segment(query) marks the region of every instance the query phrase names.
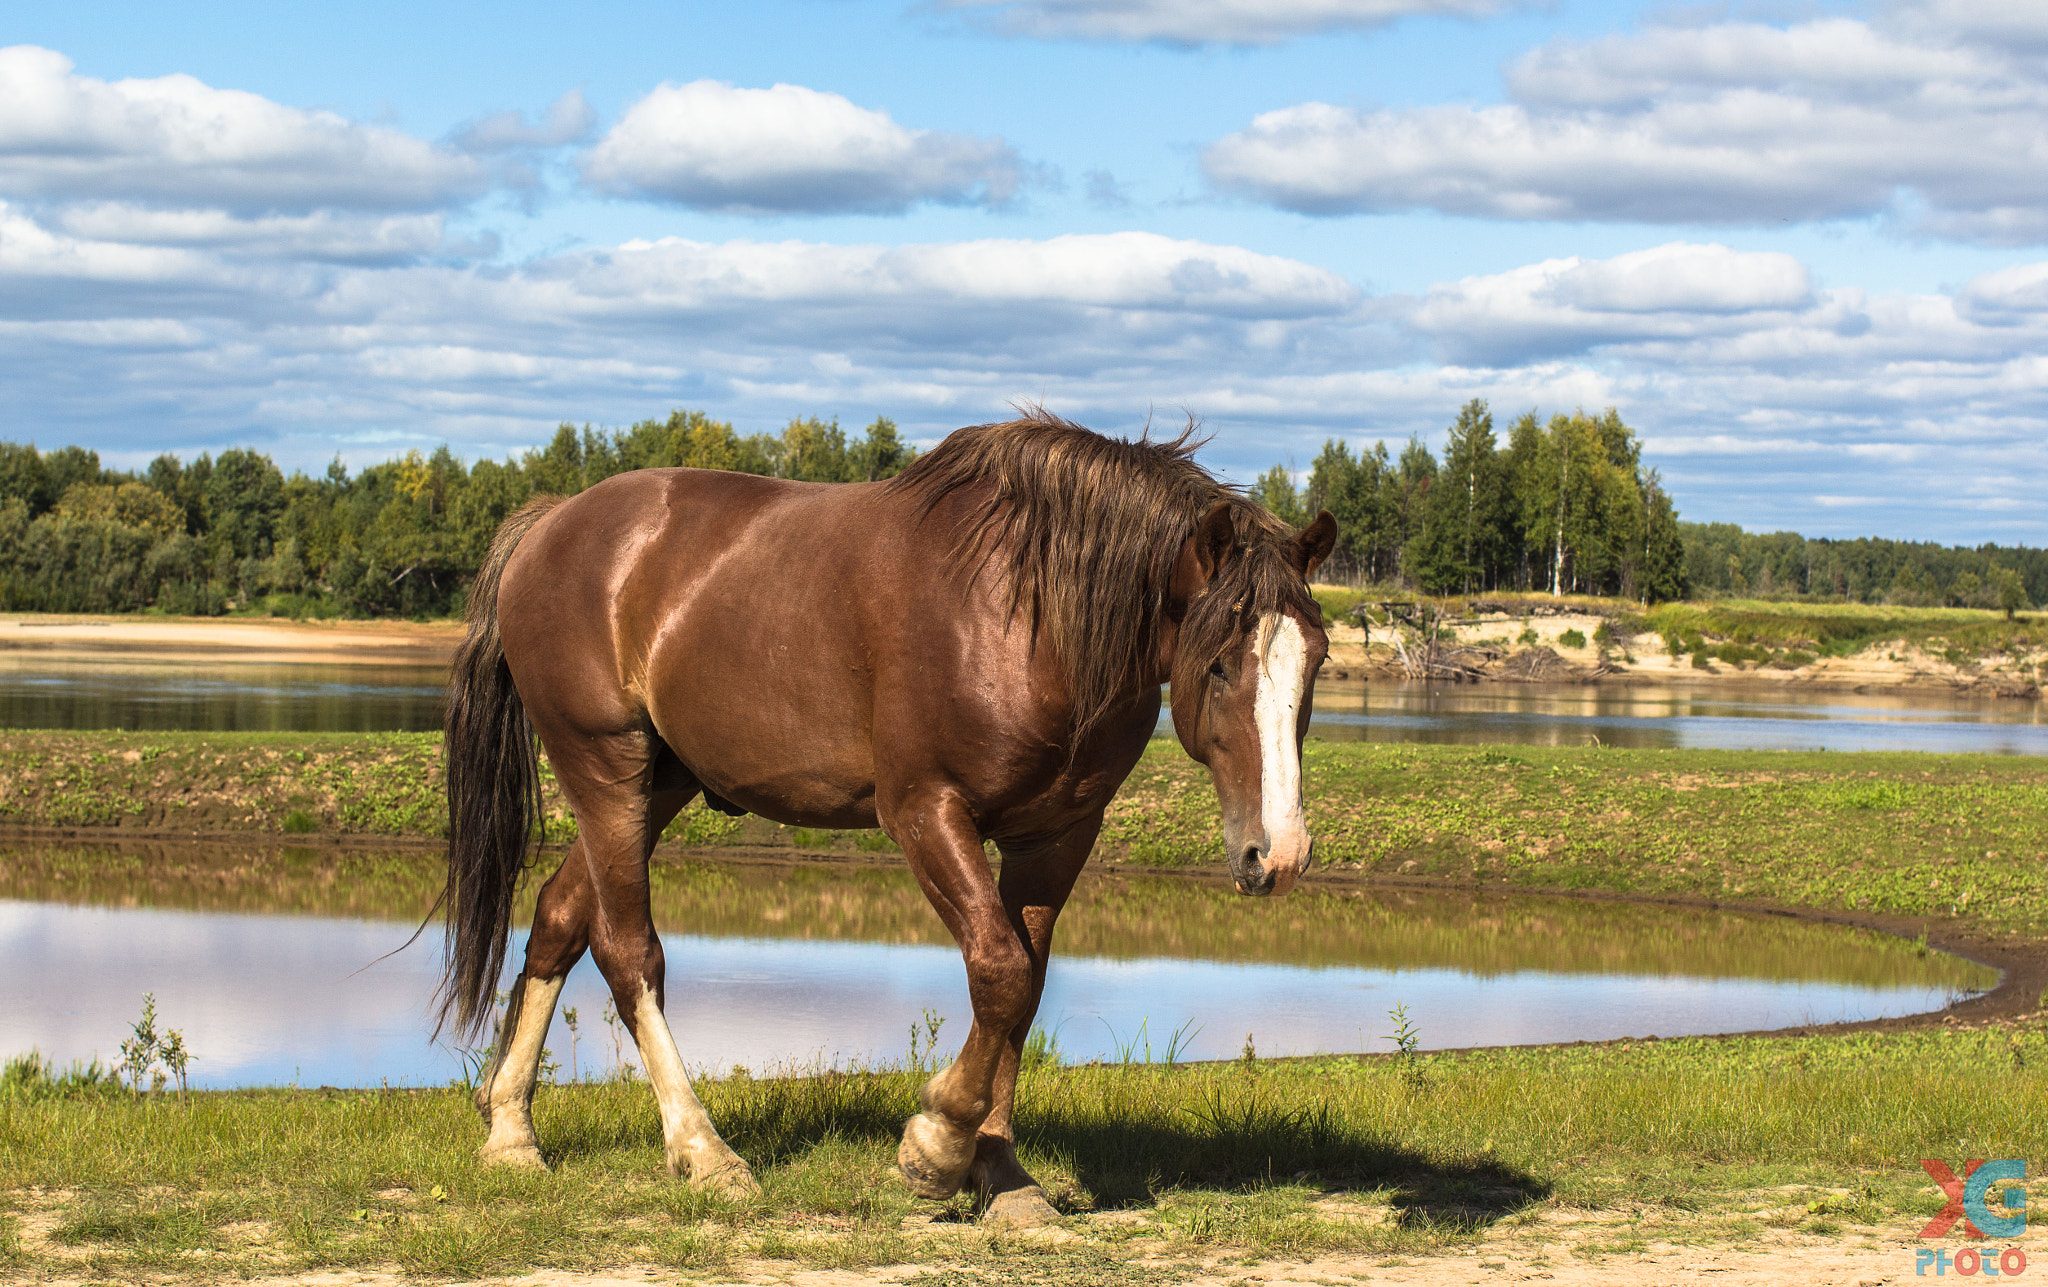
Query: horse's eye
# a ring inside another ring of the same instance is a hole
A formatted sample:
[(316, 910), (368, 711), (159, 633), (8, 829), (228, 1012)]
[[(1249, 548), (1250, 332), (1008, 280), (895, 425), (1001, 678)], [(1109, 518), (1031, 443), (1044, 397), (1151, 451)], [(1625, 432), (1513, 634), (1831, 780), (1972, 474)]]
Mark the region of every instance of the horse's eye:
[(1223, 679), (1227, 678), (1225, 669), (1223, 663), (1220, 659), (1213, 660), (1209, 668), (1209, 673), (1212, 678)]

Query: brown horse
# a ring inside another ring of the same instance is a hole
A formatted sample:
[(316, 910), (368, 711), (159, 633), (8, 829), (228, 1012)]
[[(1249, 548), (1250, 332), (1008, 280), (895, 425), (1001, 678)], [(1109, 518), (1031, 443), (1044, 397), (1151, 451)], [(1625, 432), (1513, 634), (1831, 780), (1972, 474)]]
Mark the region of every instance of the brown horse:
[[(1119, 442), (1041, 413), (960, 430), (889, 482), (827, 486), (684, 468), (618, 475), (570, 499), (538, 497), (505, 520), (471, 593), (468, 634), (456, 660), (446, 732), (451, 831), (444, 1019), (475, 1033), (488, 1016), (504, 956), (513, 901), (538, 816), (537, 732), (578, 825), (578, 840), (539, 894), (530, 939), (477, 1101), (489, 1127), (485, 1160), (543, 1166), (529, 1109), (540, 1051), (567, 973), (588, 947), (609, 985), (659, 1102), (669, 1169), (729, 1191), (755, 1188), (749, 1166), (724, 1143), (694, 1093), (663, 1013), (664, 956), (649, 910), (647, 862), (663, 827), (692, 799), (798, 826), (885, 829), (963, 951), (974, 1019), (956, 1060), (927, 1083), (902, 1139), (898, 1165), (917, 1194), (943, 1198), (972, 1183), (993, 1219), (1029, 1223), (1053, 1213), (1015, 1156), (1011, 1117), (1018, 1059), (1042, 991), (1055, 921), (1091, 849), (1109, 802), (1152, 736), (1167, 681), (1178, 739), (1214, 775), (1231, 874), (1244, 894), (1283, 893), (1313, 859), (1302, 813), (1300, 748), (1327, 639), (1305, 581), (1335, 541), (1328, 512), (1297, 535), (1193, 464), (1190, 440)], [(984, 856), (984, 839), (1000, 847), (1000, 871)]]

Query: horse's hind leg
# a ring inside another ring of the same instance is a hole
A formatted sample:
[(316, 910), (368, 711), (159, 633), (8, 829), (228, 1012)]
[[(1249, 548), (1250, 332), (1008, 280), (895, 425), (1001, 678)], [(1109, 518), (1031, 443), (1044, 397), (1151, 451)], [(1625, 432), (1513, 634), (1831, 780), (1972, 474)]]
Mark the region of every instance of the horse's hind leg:
[(522, 970), (512, 984), (507, 1010), (495, 1037), (495, 1056), (477, 1088), (476, 1104), (490, 1130), (479, 1157), (487, 1163), (544, 1167), (532, 1120), (531, 1105), (546, 1036), (567, 975), (586, 950), (595, 904), (580, 839), (540, 892)]
[[(662, 828), (699, 788), (651, 734), (630, 739), (595, 739), (577, 744), (575, 754), (557, 756), (549, 749), (558, 776), (576, 814), (595, 907), (590, 936), (591, 953), (606, 979), (657, 1098), (663, 1124), (666, 1161), (671, 1173), (687, 1172), (692, 1181), (737, 1194), (759, 1191), (749, 1167), (722, 1139), (692, 1088), (664, 1012), (665, 956), (651, 916), (646, 863)], [(635, 765), (631, 747), (651, 744), (653, 753), (641, 749)]]

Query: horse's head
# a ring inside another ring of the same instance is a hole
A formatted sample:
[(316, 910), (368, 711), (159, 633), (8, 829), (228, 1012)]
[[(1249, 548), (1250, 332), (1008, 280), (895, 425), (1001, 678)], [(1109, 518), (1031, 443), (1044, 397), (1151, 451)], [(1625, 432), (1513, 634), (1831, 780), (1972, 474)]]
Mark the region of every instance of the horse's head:
[(1313, 862), (1313, 846), (1303, 816), (1301, 750), (1310, 717), (1315, 676), (1329, 648), (1317, 605), (1308, 590), (1308, 577), (1333, 549), (1337, 523), (1326, 510), (1299, 533), (1292, 533), (1249, 503), (1222, 501), (1199, 522), (1180, 553), (1173, 584), (1173, 610), (1180, 614), (1173, 641), (1171, 705), (1175, 729), (1188, 755), (1210, 768), (1221, 805), (1227, 856), (1239, 892), (1254, 895), (1284, 893)]

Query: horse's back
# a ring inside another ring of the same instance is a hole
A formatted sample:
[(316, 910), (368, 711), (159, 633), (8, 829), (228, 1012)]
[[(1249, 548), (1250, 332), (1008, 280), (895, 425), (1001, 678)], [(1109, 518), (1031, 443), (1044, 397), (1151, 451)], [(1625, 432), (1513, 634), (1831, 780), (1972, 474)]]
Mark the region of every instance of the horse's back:
[(586, 734), (601, 725), (649, 725), (699, 780), (735, 802), (767, 815), (845, 825), (872, 825), (872, 620), (876, 594), (886, 594), (887, 569), (904, 563), (896, 546), (902, 507), (879, 485), (804, 484), (719, 471), (640, 470), (607, 480), (564, 502), (530, 533), (515, 555), (500, 593), (501, 632), (522, 693), (542, 728), (552, 718)]
[[(1069, 713), (1059, 667), (1011, 618), (999, 561), (962, 561), (953, 546), (963, 497), (928, 513), (917, 493), (885, 484), (807, 484), (713, 471), (649, 470), (616, 477), (571, 498), (537, 525), (515, 555), (499, 598), (507, 659), (545, 739), (551, 718), (577, 736), (602, 736), (600, 729), (651, 729), (701, 783), (753, 813), (802, 826), (876, 826), (877, 761), (900, 779), (947, 780), (999, 812), (1046, 796), (1050, 780), (1072, 769), (1062, 741)], [(1132, 728), (1111, 736), (1141, 746), (1151, 719), (1140, 711)]]

